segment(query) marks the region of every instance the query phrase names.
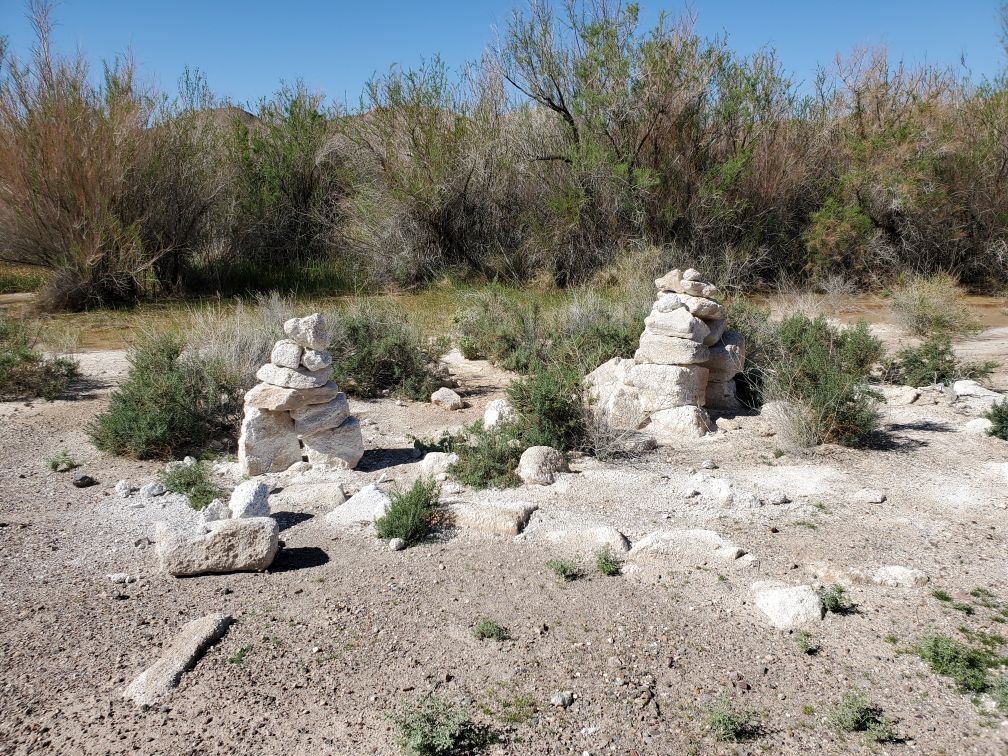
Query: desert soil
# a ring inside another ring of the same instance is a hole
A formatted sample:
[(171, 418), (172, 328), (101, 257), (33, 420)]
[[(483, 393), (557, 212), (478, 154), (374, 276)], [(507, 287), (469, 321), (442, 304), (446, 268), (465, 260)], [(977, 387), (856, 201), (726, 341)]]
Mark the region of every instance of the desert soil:
[[(357, 471), (269, 476), (283, 547), (268, 572), (177, 579), (157, 573), (150, 541), (155, 521), (196, 518), (180, 496), (119, 498), (113, 487), (122, 478), (137, 486), (155, 479), (162, 464), (107, 457), (90, 446), (85, 430), (126, 370), (123, 352), (83, 354), (80, 396), (71, 401), (0, 404), (0, 599), (4, 621), (0, 630), (0, 753), (247, 753), (397, 754), (394, 713), (428, 694), (470, 704), (475, 720), (500, 737), (488, 754), (852, 753), (1008, 753), (1008, 721), (986, 701), (961, 694), (906, 649), (924, 635), (939, 632), (963, 639), (959, 628), (1005, 634), (996, 609), (979, 605), (968, 593), (979, 586), (1008, 603), (1008, 443), (962, 429), (981, 410), (935, 391), (910, 405), (886, 404), (883, 437), (874, 449), (854, 450), (831, 446), (785, 454), (766, 417), (738, 417), (721, 432), (620, 463), (578, 458), (553, 485), (486, 494), (445, 485), (447, 499), (527, 501), (539, 507), (520, 537), (452, 529), (415, 548), (391, 553), (367, 525), (341, 529), (325, 521), (341, 489), (349, 495), (371, 481), (409, 484), (421, 471), (409, 435), (432, 436), (480, 418), (486, 402), (501, 395), (508, 376), (485, 363), (450, 360), (470, 408), (454, 413), (421, 402), (353, 401), (352, 410), (365, 421), (366, 456)], [(616, 527), (633, 542), (654, 531), (679, 528), (713, 529), (753, 556), (739, 562), (665, 557), (628, 561), (621, 577), (603, 577), (580, 533), (598, 526)], [(858, 609), (807, 628), (822, 648), (815, 656), (799, 652), (792, 632), (775, 630), (752, 604), (749, 585), (764, 578), (815, 586), (843, 581)], [(214, 611), (231, 614), (236, 622), (161, 705), (142, 710), (122, 698), (124, 686), (157, 658), (183, 624)], [(859, 735), (839, 735), (826, 720), (843, 693), (863, 691), (894, 721), (900, 741), (871, 747)], [(740, 744), (719, 744), (703, 731), (704, 708), (722, 695), (755, 714), (759, 732)], [(911, 566), (930, 576), (922, 588), (884, 587), (862, 578), (883, 565)], [(45, 460), (64, 447), (100, 485), (77, 490), (70, 473), (49, 472)], [(561, 584), (544, 563), (567, 555), (580, 561), (584, 577)], [(510, 629), (511, 641), (476, 640), (470, 628), (485, 617)], [(1004, 381), (1004, 342), (985, 333), (971, 348), (999, 358)], [(884, 504), (859, 504), (855, 493), (868, 487), (886, 493)], [(936, 588), (973, 607), (969, 615), (931, 596)], [(787, 493), (790, 503), (755, 505), (776, 489)], [(554, 691), (573, 691), (570, 708), (550, 705)], [(221, 484), (234, 484), (233, 466), (219, 465)], [(112, 573), (136, 575), (135, 583), (113, 584)]]

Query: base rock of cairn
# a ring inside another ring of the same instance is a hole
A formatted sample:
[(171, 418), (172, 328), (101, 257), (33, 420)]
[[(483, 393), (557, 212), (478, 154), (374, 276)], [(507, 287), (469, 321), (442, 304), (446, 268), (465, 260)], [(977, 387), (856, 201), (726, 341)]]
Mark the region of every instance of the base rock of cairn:
[(698, 271), (675, 269), (655, 281), (658, 296), (646, 321), (634, 359), (613, 358), (585, 377), (593, 410), (601, 421), (616, 430), (645, 432), (661, 443), (683, 436), (701, 436), (716, 429), (705, 408), (723, 412), (734, 412), (740, 408), (735, 392), (734, 378), (745, 366), (745, 341), (739, 333), (726, 330), (725, 312), (720, 293), (714, 285), (702, 281)]
[(318, 313), (302, 318), (292, 318), (283, 325), (287, 338), (276, 342), (269, 361), (256, 373), (260, 382), (245, 394), (244, 416), (238, 448), (239, 465), (242, 472), (250, 476), (283, 471), (300, 461), (343, 468), (354, 468), (363, 455), (363, 440), (358, 420), (350, 414), (347, 398), (331, 380), (332, 358), (327, 351), (330, 337), (322, 316)]

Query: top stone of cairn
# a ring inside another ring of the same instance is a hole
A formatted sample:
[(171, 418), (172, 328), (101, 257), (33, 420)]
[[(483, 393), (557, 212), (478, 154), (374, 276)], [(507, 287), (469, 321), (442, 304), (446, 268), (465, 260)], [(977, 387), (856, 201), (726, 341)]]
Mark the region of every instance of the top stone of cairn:
[(659, 292), (684, 294), (696, 297), (700, 297), (716, 301), (722, 298), (721, 292), (712, 284), (701, 281), (699, 272), (694, 269), (688, 269), (684, 272), (679, 269), (674, 269), (664, 276), (655, 280), (655, 284)]
[(317, 351), (324, 351), (329, 347), (330, 335), (323, 318), (318, 312), (302, 318), (292, 318), (284, 323), (284, 331), (290, 340), (302, 347)]

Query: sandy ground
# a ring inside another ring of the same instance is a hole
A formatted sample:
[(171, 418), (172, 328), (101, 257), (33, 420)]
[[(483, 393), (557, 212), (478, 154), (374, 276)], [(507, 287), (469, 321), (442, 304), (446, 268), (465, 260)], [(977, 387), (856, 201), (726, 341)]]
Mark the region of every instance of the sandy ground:
[[(112, 489), (118, 479), (147, 483), (162, 466), (102, 456), (88, 444), (85, 430), (126, 368), (122, 351), (84, 354), (81, 397), (74, 401), (0, 404), (0, 609), (5, 620), (0, 630), (0, 753), (278, 753), (397, 754), (392, 714), (428, 693), (470, 705), (475, 719), (500, 737), (486, 752), (498, 754), (841, 753), (1007, 753), (1008, 723), (987, 701), (962, 695), (905, 650), (926, 633), (1005, 632), (995, 609), (976, 605), (970, 616), (931, 596), (938, 587), (969, 603), (968, 592), (981, 586), (1008, 603), (1008, 443), (961, 430), (980, 410), (935, 392), (908, 406), (885, 407), (885, 433), (873, 449), (823, 447), (804, 454), (784, 453), (764, 417), (737, 417), (732, 429), (615, 465), (581, 458), (555, 484), (490, 494), (452, 489), (451, 500), (523, 500), (539, 506), (525, 532), (515, 538), (454, 529), (404, 552), (389, 552), (368, 527), (338, 529), (324, 520), (340, 487), (349, 494), (372, 481), (408, 484), (420, 471), (408, 434), (431, 435), (478, 419), (486, 402), (499, 395), (508, 376), (484, 363), (454, 362), (453, 369), (472, 407), (456, 413), (419, 403), (351, 402), (364, 423), (367, 453), (358, 471), (270, 477), (278, 491), (271, 499), (284, 547), (268, 572), (176, 579), (157, 573), (149, 541), (155, 521), (196, 517), (179, 497), (121, 499)], [(659, 557), (627, 564), (622, 577), (602, 577), (576, 533), (600, 525), (616, 527), (633, 542), (652, 531), (709, 527), (754, 556), (736, 563)], [(768, 577), (794, 585), (845, 580), (859, 611), (808, 628), (822, 648), (814, 657), (798, 651), (792, 633), (773, 629), (752, 605), (749, 584)], [(121, 697), (125, 684), (154, 661), (186, 621), (215, 611), (231, 614), (237, 621), (162, 705), (141, 711)], [(893, 720), (901, 741), (871, 747), (858, 735), (838, 735), (826, 721), (833, 706), (849, 691), (866, 692)], [(759, 732), (740, 744), (721, 745), (703, 731), (704, 708), (722, 694), (755, 714)], [(853, 576), (891, 563), (923, 570), (931, 579), (924, 588), (885, 588)], [(64, 447), (100, 485), (76, 490), (69, 474), (51, 473), (45, 460)], [(545, 568), (546, 560), (569, 555), (580, 561), (585, 577), (562, 584)], [(485, 616), (509, 628), (512, 641), (478, 641), (470, 628)], [(885, 504), (858, 504), (854, 493), (868, 487), (886, 492)], [(558, 689), (577, 696), (569, 709), (549, 704)], [(791, 503), (757, 506), (772, 490), (783, 490)], [(138, 580), (118, 586), (107, 575), (126, 572)], [(1004, 350), (1002, 338), (985, 335), (987, 350)]]

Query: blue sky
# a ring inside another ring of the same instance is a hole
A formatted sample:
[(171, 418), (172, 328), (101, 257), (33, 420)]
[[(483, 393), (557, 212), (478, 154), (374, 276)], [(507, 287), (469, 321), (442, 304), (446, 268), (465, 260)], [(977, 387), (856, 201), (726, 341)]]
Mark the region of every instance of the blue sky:
[[(439, 52), (451, 67), (479, 57), (509, 17), (514, 0), (450, 0), (443, 2), (375, 0), (368, 2), (196, 0), (63, 0), (54, 10), (54, 42), (60, 50), (81, 49), (100, 71), (100, 61), (130, 48), (144, 78), (172, 92), (185, 66), (202, 69), (215, 92), (241, 105), (274, 91), (281, 80), (293, 81), (300, 78), (338, 102), (356, 103), (364, 81), (394, 63), (410, 67)], [(746, 54), (767, 43), (776, 47), (786, 68), (800, 81), (812, 81), (817, 63), (829, 63), (837, 53), (847, 53), (857, 46), (886, 44), (893, 56), (916, 62), (958, 63), (962, 55), (976, 77), (994, 74), (1005, 61), (998, 39), (997, 0), (960, 0), (943, 2), (924, 0), (788, 0), (695, 0), (690, 3), (699, 31), (706, 36), (727, 33), (731, 47)], [(22, 0), (0, 0), (0, 30), (17, 54), (28, 52), (32, 39)], [(684, 3), (641, 0), (642, 21), (652, 24), (660, 9), (675, 17), (684, 11)]]

